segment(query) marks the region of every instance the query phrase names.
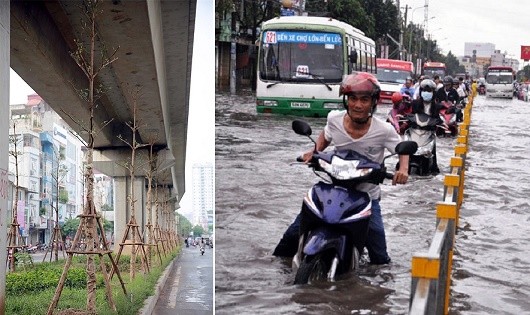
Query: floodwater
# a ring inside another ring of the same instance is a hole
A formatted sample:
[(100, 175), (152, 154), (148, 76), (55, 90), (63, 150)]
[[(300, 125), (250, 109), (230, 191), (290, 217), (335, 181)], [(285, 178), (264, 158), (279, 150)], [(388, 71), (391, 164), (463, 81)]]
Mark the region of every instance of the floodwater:
[[(411, 279), (410, 272), (412, 255), (428, 250), (435, 228), (435, 204), (443, 198), (443, 175), (423, 178), (413, 178), (405, 185), (392, 186), (388, 181), (382, 185), (382, 207), (389, 253), (393, 262), (386, 266), (363, 266), (358, 273), (336, 282), (316, 285), (294, 286), (290, 261), (272, 256), (272, 251), (283, 233), (299, 211), (303, 196), (318, 179), (306, 166), (294, 163), (296, 157), (313, 146), (309, 139), (293, 133), (290, 122), (297, 117), (256, 114), (255, 99), (251, 93), (236, 95), (216, 94), (216, 237), (215, 260), (215, 314), (407, 314), (409, 304)], [(455, 248), (450, 314), (519, 314), (530, 311), (530, 287), (526, 271), (530, 269), (528, 226), (530, 218), (528, 197), (530, 193), (530, 163), (527, 158), (530, 142), (528, 127), (530, 120), (530, 104), (517, 100), (488, 99), (480, 95), (475, 101), (470, 128), (465, 194)], [(439, 138), (437, 144), (438, 161), (442, 174), (449, 172), (449, 160), (454, 154), (455, 138)], [(326, 123), (324, 118), (303, 118), (311, 124), (315, 137)], [(388, 110), (388, 106), (381, 105), (376, 115), (383, 117)], [(396, 159), (387, 160), (387, 166), (395, 165)]]

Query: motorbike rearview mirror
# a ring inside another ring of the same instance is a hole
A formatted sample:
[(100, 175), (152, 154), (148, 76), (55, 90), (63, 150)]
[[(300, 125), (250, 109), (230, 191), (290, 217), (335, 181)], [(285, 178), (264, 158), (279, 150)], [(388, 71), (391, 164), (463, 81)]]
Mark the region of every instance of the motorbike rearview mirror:
[(316, 142), (311, 138), (312, 130), (310, 126), (307, 122), (300, 120), (294, 120), (292, 123), (292, 128), (295, 133), (301, 135), (306, 136), (313, 142), (315, 146), (315, 151), (316, 149)]
[(307, 122), (299, 120), (294, 120), (292, 123), (292, 128), (295, 133), (301, 135), (307, 136), (311, 136), (312, 132), (312, 130), (310, 126)]
[(418, 148), (418, 144), (414, 141), (402, 141), (396, 146), (395, 151), (397, 154), (402, 155), (411, 155), (415, 153), (416, 152)]

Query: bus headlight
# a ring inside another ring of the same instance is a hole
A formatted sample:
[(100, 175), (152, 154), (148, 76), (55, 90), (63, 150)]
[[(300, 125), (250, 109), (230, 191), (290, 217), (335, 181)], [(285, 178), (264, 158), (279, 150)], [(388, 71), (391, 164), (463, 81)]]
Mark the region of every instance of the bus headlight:
[(344, 106), (340, 103), (323, 103), (323, 108), (326, 109), (342, 109), (343, 107)]
[(278, 106), (278, 102), (273, 100), (257, 100), (257, 105), (260, 106)]

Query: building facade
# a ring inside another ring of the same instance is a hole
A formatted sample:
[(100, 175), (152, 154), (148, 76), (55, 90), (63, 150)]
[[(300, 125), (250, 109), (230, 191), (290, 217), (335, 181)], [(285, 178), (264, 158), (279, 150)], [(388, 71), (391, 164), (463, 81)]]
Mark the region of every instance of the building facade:
[[(27, 104), (16, 104), (10, 105), (10, 139), (10, 151), (14, 150), (14, 142), (16, 138), (18, 155), (15, 164), (15, 157), (11, 155), (9, 166), (9, 179), (13, 186), (12, 191), (16, 191), (18, 186), (18, 197), (12, 196), (10, 203), (17, 202), (17, 218), (22, 236), (27, 244), (49, 243), (56, 220), (55, 210), (58, 210), (59, 223), (63, 223), (66, 219), (75, 217), (82, 211), (82, 176), (81, 172), (82, 164), (82, 143), (73, 135), (68, 126), (39, 95), (34, 94), (28, 96)], [(18, 184), (16, 178), (18, 172)]]
[(192, 192), (193, 210), (196, 216), (195, 223), (201, 225), (206, 230), (214, 224), (214, 166), (210, 163), (205, 163), (201, 164), (194, 164), (192, 168), (192, 184), (193, 182)]

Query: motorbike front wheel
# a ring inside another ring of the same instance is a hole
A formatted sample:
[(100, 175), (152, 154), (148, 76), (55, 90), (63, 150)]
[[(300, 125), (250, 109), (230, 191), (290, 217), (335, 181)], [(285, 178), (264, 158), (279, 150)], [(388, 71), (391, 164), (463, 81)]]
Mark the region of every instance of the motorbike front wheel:
[(305, 256), (299, 268), (295, 277), (294, 284), (305, 284), (320, 280), (325, 280), (328, 278), (328, 274), (330, 267), (331, 261), (325, 257), (322, 252), (318, 254), (309, 256)]

